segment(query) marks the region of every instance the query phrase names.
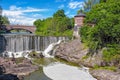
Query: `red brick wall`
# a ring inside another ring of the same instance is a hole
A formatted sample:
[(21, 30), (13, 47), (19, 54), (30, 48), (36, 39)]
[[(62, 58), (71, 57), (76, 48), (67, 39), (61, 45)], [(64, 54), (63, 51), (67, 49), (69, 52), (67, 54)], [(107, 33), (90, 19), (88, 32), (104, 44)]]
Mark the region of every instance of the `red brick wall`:
[(77, 26), (83, 26), (84, 17), (76, 17), (74, 18), (75, 20), (75, 24), (77, 24)]

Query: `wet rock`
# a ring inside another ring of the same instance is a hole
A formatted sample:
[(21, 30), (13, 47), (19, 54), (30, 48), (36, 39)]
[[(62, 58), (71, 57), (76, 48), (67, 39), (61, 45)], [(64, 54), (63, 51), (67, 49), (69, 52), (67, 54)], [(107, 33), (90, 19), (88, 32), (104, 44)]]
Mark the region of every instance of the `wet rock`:
[(42, 52), (37, 53), (37, 52), (34, 51), (30, 53), (29, 56), (29, 57), (34, 58), (43, 58), (44, 57)]
[(84, 54), (79, 54), (82, 52), (83, 46), (82, 48), (81, 43), (79, 39), (77, 39), (70, 42), (66, 43), (61, 43), (57, 49), (56, 48), (55, 55), (57, 57), (59, 57), (68, 61), (75, 62), (79, 62), (80, 58), (81, 58), (85, 55), (86, 55), (86, 53)]
[(5, 73), (5, 69), (3, 65), (0, 65), (0, 75), (4, 73)]
[[(109, 63), (104, 61), (103, 59), (102, 50), (98, 51), (98, 53), (94, 53), (94, 55), (90, 56), (87, 55), (89, 51), (87, 50), (89, 49), (84, 49), (84, 48), (81, 43), (79, 39), (75, 39), (75, 40), (65, 43), (61, 43), (57, 49), (56, 48), (55, 56), (63, 59), (68, 61), (69, 62), (79, 63), (77, 64), (81, 65), (81, 64), (88, 67), (92, 67), (92, 68), (96, 66), (96, 65), (99, 66), (111, 66), (113, 65), (114, 67), (115, 63), (117, 63), (118, 68), (120, 68), (117, 62), (116, 62)], [(90, 72), (92, 73), (91, 74), (99, 80), (120, 80), (120, 72), (118, 73), (110, 71), (104, 70), (94, 70)]]
[(103, 63), (102, 56), (101, 52), (98, 53), (92, 56), (86, 57), (89, 55), (87, 55), (89, 51), (88, 49), (84, 49), (83, 45), (82, 44), (79, 39), (74, 39), (76, 40), (73, 40), (69, 42), (65, 43), (61, 43), (57, 49), (56, 48), (55, 56), (71, 62), (73, 62), (81, 64), (85, 66), (94, 67), (96, 65), (101, 66), (102, 61)]
[[(4, 67), (5, 71), (6, 72), (1, 74), (3, 75), (0, 75), (1, 76), (0, 80), (16, 80), (18, 79), (12, 79), (13, 76), (14, 77), (15, 74), (18, 78), (21, 78), (26, 75), (28, 75), (32, 72), (33, 72), (38, 69), (38, 66), (34, 65), (33, 66), (31, 61), (27, 59), (23, 59), (23, 61), (19, 63), (19, 64), (14, 62), (14, 61), (11, 60), (13, 59), (5, 59), (0, 57), (0, 64)], [(8, 78), (8, 79), (3, 77), (8, 76)], [(11, 79), (9, 79), (10, 76), (11, 78)], [(7, 75), (8, 74), (10, 75)]]
[(90, 71), (91, 74), (99, 80), (120, 80), (120, 73), (107, 70), (102, 70), (98, 69), (100, 70), (94, 70)]

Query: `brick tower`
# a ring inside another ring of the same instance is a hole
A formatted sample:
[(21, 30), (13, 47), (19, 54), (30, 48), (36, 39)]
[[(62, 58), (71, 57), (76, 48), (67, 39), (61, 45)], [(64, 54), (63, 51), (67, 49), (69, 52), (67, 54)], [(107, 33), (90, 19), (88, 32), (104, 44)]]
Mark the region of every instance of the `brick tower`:
[(84, 17), (85, 19), (85, 14), (81, 13), (79, 14), (75, 16), (74, 15), (75, 24), (73, 33), (73, 37), (78, 38), (80, 38), (79, 31), (79, 29), (82, 25), (83, 27)]
[(85, 17), (85, 14), (81, 13), (79, 14), (75, 16), (74, 15), (75, 24), (79, 27), (83, 26), (83, 22)]

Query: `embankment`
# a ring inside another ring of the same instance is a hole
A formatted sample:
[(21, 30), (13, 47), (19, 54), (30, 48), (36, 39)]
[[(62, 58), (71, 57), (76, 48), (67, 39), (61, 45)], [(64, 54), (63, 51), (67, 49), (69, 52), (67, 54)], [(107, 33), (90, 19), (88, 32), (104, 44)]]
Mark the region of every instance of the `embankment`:
[[(84, 49), (83, 45), (82, 44), (79, 39), (74, 39), (76, 40), (73, 40), (69, 42), (65, 43), (61, 43), (56, 49), (55, 54), (56, 57), (63, 59), (69, 62), (72, 62), (77, 63), (77, 64), (86, 66), (92, 68), (91, 70), (90, 68), (90, 73), (99, 80), (120, 80), (120, 73), (119, 69), (115, 72), (107, 70), (101, 69), (96, 69), (98, 70), (93, 69), (96, 65), (99, 66), (106, 66), (106, 65), (102, 58), (102, 51), (99, 51), (99, 53), (91, 56), (87, 56), (89, 55), (87, 54), (89, 51), (88, 49)], [(108, 76), (111, 75), (111, 77)]]
[(5, 59), (0, 57), (0, 66), (1, 64), (0, 69), (0, 74), (1, 72), (0, 76), (0, 80), (22, 80), (23, 77), (30, 74), (31, 73), (37, 70), (38, 68), (38, 66), (32, 64), (30, 60), (26, 59), (21, 60), (23, 61), (19, 60), (20, 61), (22, 62), (18, 63), (16, 61), (18, 60), (9, 59), (11, 58), (7, 59), (9, 58)]

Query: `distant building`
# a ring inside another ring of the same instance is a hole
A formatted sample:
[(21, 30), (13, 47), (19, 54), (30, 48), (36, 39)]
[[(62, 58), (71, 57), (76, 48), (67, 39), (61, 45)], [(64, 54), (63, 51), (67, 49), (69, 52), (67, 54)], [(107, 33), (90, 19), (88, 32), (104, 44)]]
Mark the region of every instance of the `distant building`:
[(74, 28), (73, 35), (75, 38), (80, 38), (79, 31), (79, 29), (82, 25), (83, 27), (84, 22), (85, 14), (81, 13), (79, 14), (75, 16), (74, 15), (75, 24)]
[(86, 15), (82, 13), (79, 14), (78, 13), (75, 17), (74, 15), (75, 24), (79, 27), (83, 26), (84, 19)]

